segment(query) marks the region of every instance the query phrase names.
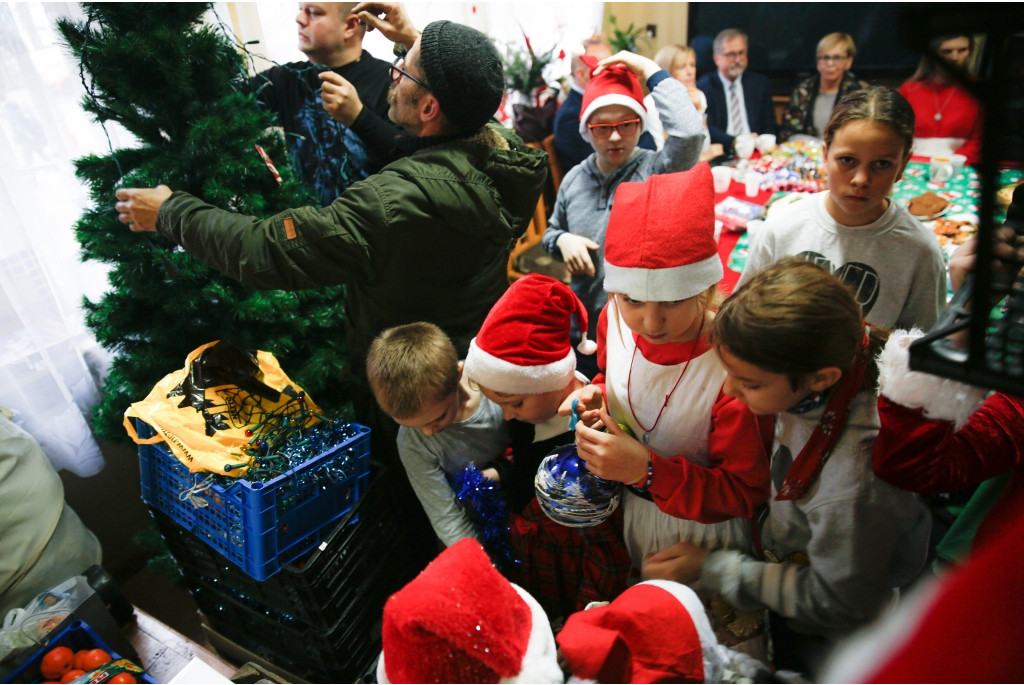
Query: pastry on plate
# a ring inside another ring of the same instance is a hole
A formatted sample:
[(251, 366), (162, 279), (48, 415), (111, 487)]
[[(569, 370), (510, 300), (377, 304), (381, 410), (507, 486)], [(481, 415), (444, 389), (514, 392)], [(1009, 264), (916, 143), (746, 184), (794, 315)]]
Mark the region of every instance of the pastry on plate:
[(950, 203), (945, 199), (933, 192), (927, 192), (914, 198), (909, 202), (908, 211), (913, 215), (919, 217), (934, 217), (947, 209)]

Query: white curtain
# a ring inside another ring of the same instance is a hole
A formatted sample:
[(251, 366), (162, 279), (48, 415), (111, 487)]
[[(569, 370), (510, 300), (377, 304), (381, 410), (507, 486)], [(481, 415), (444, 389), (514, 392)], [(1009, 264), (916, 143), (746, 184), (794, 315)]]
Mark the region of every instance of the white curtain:
[[(97, 387), (110, 360), (85, 328), (81, 303), (83, 296), (97, 300), (107, 287), (105, 265), (82, 262), (72, 226), (88, 203), (86, 190), (75, 176), (72, 160), (90, 153), (104, 154), (109, 148), (105, 133), (79, 107), (84, 92), (76, 63), (60, 42), (53, 23), (60, 16), (82, 17), (76, 3), (1, 3), (0, 8), (0, 404), (16, 411), (15, 421), (34, 436), (57, 469), (66, 468), (81, 476), (94, 475), (105, 464), (85, 419), (98, 398)], [(107, 125), (115, 148), (133, 145), (133, 138), (121, 128)]]

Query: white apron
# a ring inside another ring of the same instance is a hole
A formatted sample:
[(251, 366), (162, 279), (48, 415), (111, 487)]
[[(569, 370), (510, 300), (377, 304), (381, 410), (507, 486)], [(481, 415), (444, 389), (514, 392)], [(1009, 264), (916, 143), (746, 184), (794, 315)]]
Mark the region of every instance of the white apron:
[[(607, 366), (606, 379), (608, 408), (611, 416), (630, 427), (638, 440), (645, 432), (637, 420), (650, 429), (655, 422), (666, 395), (671, 391), (686, 363), (664, 366), (648, 361), (636, 347), (632, 334), (612, 301), (608, 308), (608, 329), (606, 339)], [(709, 350), (691, 361), (655, 428), (650, 433), (649, 448), (657, 455), (666, 458), (684, 456), (691, 462), (706, 467), (708, 463), (708, 436), (711, 429), (711, 413), (726, 378), (726, 373), (714, 352)], [(625, 543), (635, 569), (639, 572), (644, 556), (680, 542), (690, 542), (705, 548), (733, 549), (750, 552), (750, 527), (748, 519), (736, 518), (712, 525), (675, 517), (663, 512), (653, 503), (634, 494), (627, 488), (623, 497)]]

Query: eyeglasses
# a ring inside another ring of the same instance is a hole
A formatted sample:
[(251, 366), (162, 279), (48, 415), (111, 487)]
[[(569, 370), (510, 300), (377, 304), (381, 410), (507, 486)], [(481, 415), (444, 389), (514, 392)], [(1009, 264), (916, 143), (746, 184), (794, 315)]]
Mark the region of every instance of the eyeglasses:
[(413, 76), (398, 66), (401, 62), (404, 66), (404, 56), (398, 56), (390, 67), (390, 77), (393, 82), (397, 81), (403, 76), (409, 79), (421, 87), (429, 91), (431, 90), (427, 84), (421, 80)]
[(740, 51), (721, 53), (724, 57), (730, 60), (734, 60), (747, 55), (747, 50), (740, 50)]
[(632, 119), (612, 124), (588, 124), (588, 128), (594, 137), (600, 139), (605, 139), (610, 137), (613, 130), (618, 131), (619, 135), (623, 137), (634, 134), (638, 129), (641, 122), (640, 119)]
[(826, 64), (838, 64), (847, 59), (849, 55), (821, 55), (816, 59), (820, 62)]

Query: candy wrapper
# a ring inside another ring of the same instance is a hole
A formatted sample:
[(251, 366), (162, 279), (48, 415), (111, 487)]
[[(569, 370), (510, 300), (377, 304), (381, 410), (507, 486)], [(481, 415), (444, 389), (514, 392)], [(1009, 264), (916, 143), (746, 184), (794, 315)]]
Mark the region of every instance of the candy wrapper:
[(738, 232), (742, 232), (750, 221), (761, 218), (764, 212), (764, 207), (732, 197), (728, 197), (715, 206), (715, 218), (723, 223), (723, 229)]
[(144, 671), (138, 666), (129, 660), (125, 659), (119, 659), (110, 662), (90, 672), (71, 681), (73, 683), (103, 683), (110, 682), (112, 678), (120, 674), (128, 674), (131, 680), (123, 677), (115, 682), (139, 682)]
[(823, 156), (820, 145), (806, 141), (789, 141), (778, 146), (770, 154), (751, 161), (747, 168), (762, 173), (761, 190), (803, 192), (819, 192), (827, 187)]

